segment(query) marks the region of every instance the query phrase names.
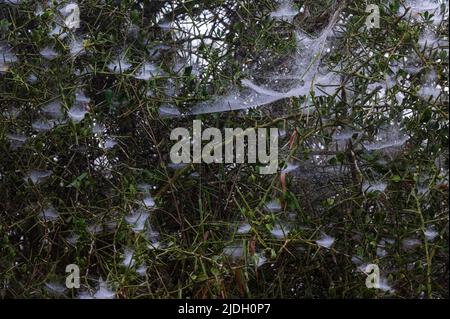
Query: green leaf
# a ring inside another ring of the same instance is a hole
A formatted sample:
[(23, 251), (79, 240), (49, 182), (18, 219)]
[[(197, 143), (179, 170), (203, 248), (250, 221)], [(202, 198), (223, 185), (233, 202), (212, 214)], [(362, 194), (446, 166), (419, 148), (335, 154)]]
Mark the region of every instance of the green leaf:
[(70, 184), (66, 187), (74, 187), (78, 189), (81, 186), (82, 182), (88, 175), (85, 171), (84, 173), (83, 173), (79, 176)]
[(111, 110), (112, 105), (113, 95), (113, 91), (109, 88), (105, 90), (105, 98), (107, 103)]

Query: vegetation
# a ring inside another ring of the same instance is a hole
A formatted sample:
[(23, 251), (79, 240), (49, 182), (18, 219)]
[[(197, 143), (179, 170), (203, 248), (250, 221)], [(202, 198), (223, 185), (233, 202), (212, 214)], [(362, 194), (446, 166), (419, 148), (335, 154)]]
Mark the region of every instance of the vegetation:
[[(66, 1), (0, 1), (0, 296), (4, 298), (80, 298), (85, 297), (150, 298), (448, 298), (448, 4), (431, 1), (373, 0), (380, 10), (380, 28), (367, 28), (366, 1), (304, 0), (282, 3), (269, 0), (145, 1), (79, 1), (81, 26), (70, 30), (64, 23)], [(174, 165), (170, 163), (170, 131), (177, 127), (191, 128), (193, 119), (201, 119), (206, 127), (279, 127), (279, 173), (261, 176), (255, 164), (200, 164)], [(381, 272), (380, 289), (366, 288), (365, 265), (377, 264)], [(81, 289), (65, 288), (66, 266), (75, 263), (80, 269)], [(308, 85), (308, 90), (280, 98), (252, 91), (247, 82), (279, 93)], [(238, 98), (240, 109), (226, 111), (227, 97)]]

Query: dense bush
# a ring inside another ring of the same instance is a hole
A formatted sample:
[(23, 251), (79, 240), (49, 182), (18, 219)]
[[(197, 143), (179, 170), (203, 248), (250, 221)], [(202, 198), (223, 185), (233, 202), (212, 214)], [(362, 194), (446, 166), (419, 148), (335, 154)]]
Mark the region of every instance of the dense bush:
[[(2, 1), (0, 10), (0, 297), (63, 297), (170, 298), (241, 297), (332, 298), (353, 297), (448, 298), (448, 5), (430, 1), (373, 1), (380, 9), (380, 27), (368, 29), (365, 1), (320, 0), (287, 2), (238, 0), (178, 1), (79, 1), (81, 27), (70, 29), (64, 22), (68, 15), (67, 1)], [(193, 119), (201, 119), (205, 127), (279, 127), (279, 173), (260, 176), (256, 164), (209, 164), (175, 165), (170, 163), (170, 131), (176, 127), (191, 128)], [(380, 290), (366, 288), (365, 264), (378, 264), (382, 274)], [(66, 265), (77, 264), (81, 271), (81, 289), (65, 289)]]

